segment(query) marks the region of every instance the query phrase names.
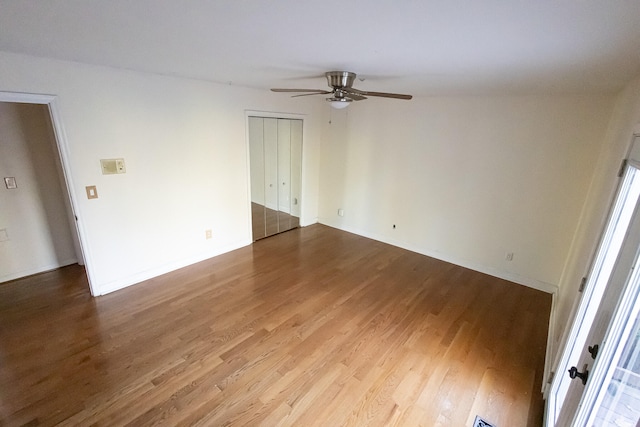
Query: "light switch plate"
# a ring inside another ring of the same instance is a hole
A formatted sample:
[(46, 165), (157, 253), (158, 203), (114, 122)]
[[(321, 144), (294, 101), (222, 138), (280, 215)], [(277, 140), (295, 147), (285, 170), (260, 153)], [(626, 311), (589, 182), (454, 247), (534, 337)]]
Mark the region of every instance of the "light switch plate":
[(86, 191), (88, 200), (89, 199), (94, 199), (98, 198), (98, 195), (96, 186), (95, 185), (93, 186), (86, 186)]

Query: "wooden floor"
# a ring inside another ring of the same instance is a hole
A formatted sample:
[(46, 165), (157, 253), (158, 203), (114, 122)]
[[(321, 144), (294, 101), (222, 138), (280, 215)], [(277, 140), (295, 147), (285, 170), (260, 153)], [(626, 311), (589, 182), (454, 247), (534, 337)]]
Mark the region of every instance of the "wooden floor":
[(551, 295), (321, 225), (316, 225), (280, 234), (241, 249), (97, 299), (89, 296), (83, 269), (74, 266), (0, 285), (0, 425), (145, 425), (328, 426), (471, 426), (476, 414), (499, 427), (540, 426), (542, 416), (541, 381)]

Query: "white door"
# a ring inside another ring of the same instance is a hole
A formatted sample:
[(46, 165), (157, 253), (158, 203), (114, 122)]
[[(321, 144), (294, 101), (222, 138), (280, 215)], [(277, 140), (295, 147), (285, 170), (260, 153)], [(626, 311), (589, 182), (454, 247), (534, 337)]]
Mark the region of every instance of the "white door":
[(612, 211), (584, 289), (584, 294), (577, 311), (563, 355), (557, 369), (547, 400), (546, 426), (577, 426), (608, 425), (615, 426), (619, 424), (587, 424), (589, 417), (596, 414), (606, 392), (603, 381), (615, 360), (611, 356), (620, 346), (621, 331), (636, 319), (620, 302), (622, 297), (633, 291), (640, 281), (636, 279), (634, 272), (640, 273), (640, 268), (636, 269), (640, 244), (640, 215), (638, 207), (640, 196), (640, 170), (637, 163), (630, 162), (625, 171)]

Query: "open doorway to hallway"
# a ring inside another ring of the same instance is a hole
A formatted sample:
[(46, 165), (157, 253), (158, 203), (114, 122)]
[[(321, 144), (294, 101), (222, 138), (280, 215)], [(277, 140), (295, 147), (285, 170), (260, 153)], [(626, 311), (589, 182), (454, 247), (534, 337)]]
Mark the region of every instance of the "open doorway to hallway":
[(50, 270), (75, 263), (84, 264), (77, 232), (75, 226), (75, 219), (61, 163), (56, 136), (47, 103), (0, 102), (0, 175), (2, 179), (0, 191), (0, 278), (0, 283)]

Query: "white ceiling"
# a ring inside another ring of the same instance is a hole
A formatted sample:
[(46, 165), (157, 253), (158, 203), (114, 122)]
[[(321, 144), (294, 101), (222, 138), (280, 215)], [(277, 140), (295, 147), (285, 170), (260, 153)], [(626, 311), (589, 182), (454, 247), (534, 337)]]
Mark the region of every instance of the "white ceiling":
[(595, 93), (616, 91), (640, 73), (640, 0), (278, 0), (0, 0), (0, 50), (150, 72), (181, 76), (259, 88), (280, 87), (325, 88), (324, 70), (352, 70), (365, 79), (353, 85), (364, 90), (394, 91), (416, 95), (510, 93)]

